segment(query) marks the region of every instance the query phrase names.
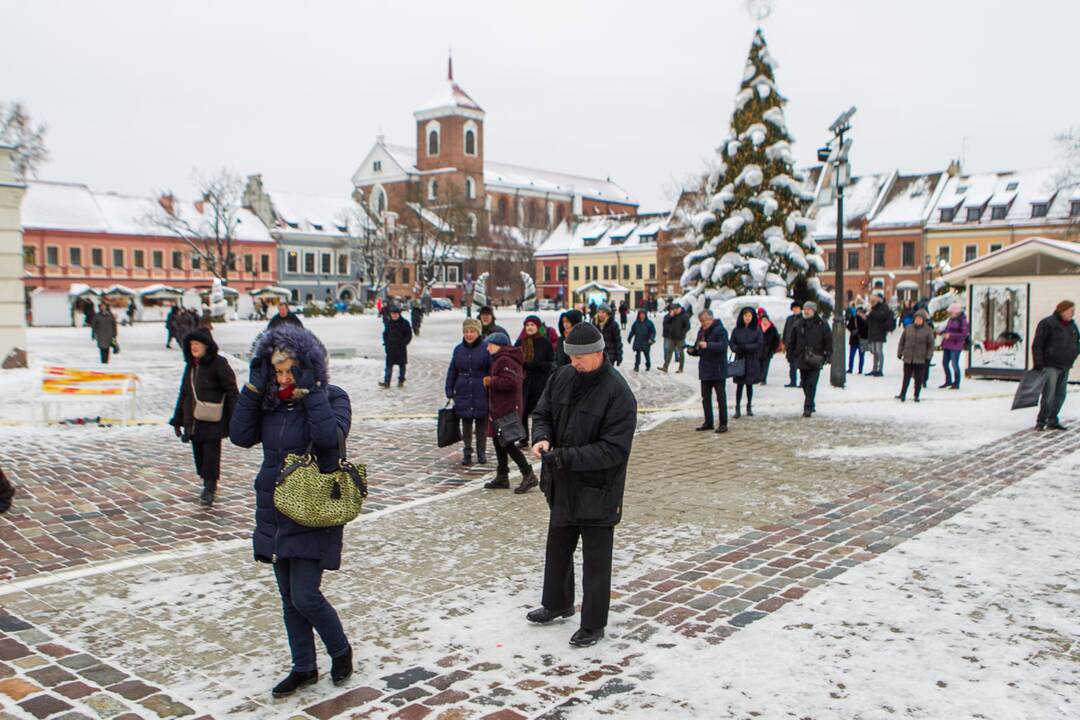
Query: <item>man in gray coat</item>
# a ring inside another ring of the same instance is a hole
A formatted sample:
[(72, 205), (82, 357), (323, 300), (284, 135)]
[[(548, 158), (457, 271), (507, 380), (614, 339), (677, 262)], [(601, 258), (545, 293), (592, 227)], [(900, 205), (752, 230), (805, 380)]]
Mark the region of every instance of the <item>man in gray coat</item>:
[(91, 325), (93, 334), (98, 346), (102, 364), (107, 364), (110, 356), (110, 350), (116, 346), (117, 326), (116, 320), (108, 306), (103, 303), (93, 319)]

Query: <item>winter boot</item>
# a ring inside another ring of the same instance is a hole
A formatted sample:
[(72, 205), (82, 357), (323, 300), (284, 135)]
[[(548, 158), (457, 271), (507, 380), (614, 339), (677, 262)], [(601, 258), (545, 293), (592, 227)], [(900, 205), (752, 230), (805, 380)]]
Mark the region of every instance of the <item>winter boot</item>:
[(509, 482), (509, 470), (498, 469), (495, 478), (485, 483), (484, 487), (487, 489), (506, 489), (510, 487)]
[(378, 385), (379, 387), (384, 389), (388, 389), (390, 386), (389, 382), (379, 382)]
[(332, 658), (331, 678), (334, 686), (340, 686), (350, 677), (353, 672), (353, 652), (350, 644), (344, 653), (335, 658)]
[(399, 379), (397, 385), (400, 388), (404, 387), (406, 381), (403, 379)]
[(572, 617), (575, 611), (573, 607), (563, 611), (555, 612), (551, 611), (544, 607), (540, 607), (529, 612), (526, 617), (527, 621), (536, 624), (548, 624), (558, 619), (567, 618)]
[(461, 462), (461, 466), (469, 466), (473, 465), (472, 454), (472, 449), (468, 447), (463, 449), (463, 458)]
[(604, 637), (605, 633), (604, 629), (592, 630), (583, 627), (574, 633), (570, 640), (572, 646), (581, 648), (594, 646), (598, 641)]
[(484, 445), (480, 445), (477, 450), (477, 462), (480, 464), (487, 464), (486, 449)]
[(523, 475), (521, 482), (514, 490), (514, 494), (525, 494), (531, 489), (539, 485), (538, 479), (534, 471), (530, 469), (527, 473)]
[(753, 417), (754, 414), (753, 414), (751, 406), (748, 403), (746, 410), (746, 416), (749, 417)]
[(211, 507), (213, 503), (215, 498), (215, 494), (208, 489), (204, 489), (200, 496), (200, 505), (203, 507)]
[(737, 419), (741, 418), (741, 413), (740, 406), (736, 406), (736, 407), (734, 411), (733, 418)]
[(272, 690), (273, 697), (278, 698), (282, 698), (292, 695), (297, 689), (315, 684), (318, 679), (318, 670), (308, 672), (301, 672), (291, 671), (287, 677), (275, 686)]

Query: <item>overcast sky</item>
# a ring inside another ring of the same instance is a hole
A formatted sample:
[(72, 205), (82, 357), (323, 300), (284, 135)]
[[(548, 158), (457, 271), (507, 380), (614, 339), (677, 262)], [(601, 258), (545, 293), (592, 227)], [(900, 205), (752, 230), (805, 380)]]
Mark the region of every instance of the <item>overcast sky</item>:
[[(433, 94), (445, 77), (447, 49), (453, 47), (455, 78), (487, 112), (485, 153), (491, 159), (614, 179), (652, 211), (670, 205), (664, 189), (675, 177), (700, 169), (726, 131), (754, 26), (740, 0), (609, 0), (344, 2), (149, 0), (82, 2), (0, 0), (5, 30), (0, 46), (0, 100), (22, 99), (49, 128), (50, 159), (40, 177), (89, 183), (95, 189), (142, 193), (164, 188), (190, 193), (192, 170), (227, 166), (245, 174), (261, 172), (269, 188), (341, 194), (381, 128), (390, 142), (414, 145), (413, 110)], [(854, 172), (939, 170), (963, 151), (965, 171), (1027, 168), (1058, 163), (1053, 136), (1080, 121), (1080, 95), (1073, 84), (1080, 2), (1065, 0), (779, 0), (765, 27), (799, 160), (809, 164), (836, 114), (855, 103)]]

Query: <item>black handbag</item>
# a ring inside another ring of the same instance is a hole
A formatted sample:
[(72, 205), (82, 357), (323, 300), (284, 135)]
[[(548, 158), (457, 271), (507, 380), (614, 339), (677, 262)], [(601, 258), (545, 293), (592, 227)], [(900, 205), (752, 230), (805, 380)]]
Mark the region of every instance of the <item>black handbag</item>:
[(727, 376), (730, 378), (739, 378), (745, 376), (745, 359), (741, 358), (734, 359), (729, 359), (727, 366)]
[(808, 367), (812, 369), (821, 369), (825, 363), (825, 356), (808, 350), (805, 355), (805, 362)]
[(515, 411), (493, 419), (493, 431), (497, 442), (503, 447), (509, 447), (525, 439), (526, 435), (524, 426), (518, 413)]
[(462, 437), (460, 419), (455, 412), (448, 401), (447, 406), (445, 406), (438, 411), (437, 432), (437, 446), (440, 448), (455, 444), (461, 441)]

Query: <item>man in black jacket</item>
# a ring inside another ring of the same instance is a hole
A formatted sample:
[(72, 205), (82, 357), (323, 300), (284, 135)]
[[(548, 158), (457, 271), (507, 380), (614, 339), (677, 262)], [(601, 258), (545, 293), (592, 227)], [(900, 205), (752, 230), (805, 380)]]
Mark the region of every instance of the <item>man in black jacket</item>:
[(383, 388), (389, 388), (394, 365), (399, 366), (398, 387), (404, 387), (407, 361), (407, 346), (411, 341), (413, 333), (409, 322), (402, 317), (400, 309), (395, 305), (389, 305), (383, 317), (384, 329), (382, 337), (386, 355), (384, 380), (378, 384)]
[(603, 638), (609, 611), (614, 526), (620, 521), (627, 466), (636, 425), (636, 399), (621, 374), (605, 358), (603, 336), (595, 326), (583, 322), (570, 330), (563, 347), (571, 359), (571, 366), (563, 366), (552, 375), (532, 416), (532, 453), (544, 460), (541, 486), (551, 511), (547, 541), (542, 607), (527, 613), (529, 622), (544, 624), (574, 615), (575, 602), (573, 557), (580, 537), (583, 551), (583, 596), (581, 625), (569, 642), (576, 647), (589, 647)]
[[(278, 314), (271, 318), (266, 329), (271, 329), (282, 323), (294, 324), (299, 327), (303, 327), (303, 324), (297, 315), (290, 311), (288, 304), (282, 300), (278, 305)], [(182, 337), (178, 338), (182, 341)]]
[(1046, 378), (1037, 419), (1036, 430), (1066, 430), (1057, 417), (1065, 400), (1069, 373), (1080, 352), (1080, 333), (1074, 320), (1075, 306), (1071, 300), (1062, 300), (1052, 314), (1038, 322), (1032, 346), (1033, 369), (1042, 370)]
[(802, 307), (800, 301), (793, 301), (790, 306), (791, 313), (785, 320), (782, 336), (782, 341), (785, 348), (785, 354), (789, 367), (789, 382), (785, 387), (799, 387), (797, 375), (798, 364), (794, 352), (794, 336), (795, 328), (802, 318)]
[(870, 375), (879, 377), (883, 376), (884, 348), (888, 333), (896, 329), (896, 320), (892, 311), (881, 295), (875, 294), (870, 297), (871, 309), (867, 317), (867, 333), (868, 347), (873, 356), (873, 368)]
[(603, 352), (609, 363), (616, 366), (620, 365), (623, 358), (623, 346), (621, 332), (618, 323), (614, 320), (610, 306), (602, 303), (596, 310), (596, 326), (600, 329), (605, 345)]
[(682, 304), (674, 303), (668, 306), (668, 312), (663, 319), (662, 328), (662, 335), (664, 342), (664, 362), (660, 370), (667, 373), (673, 352), (679, 364), (677, 373), (683, 372), (685, 359), (684, 352), (684, 344), (690, 328), (690, 318)]
[(794, 354), (802, 379), (802, 387), (804, 394), (804, 417), (810, 417), (816, 410), (815, 401), (817, 385), (822, 367), (829, 362), (832, 346), (832, 334), (828, 325), (818, 316), (816, 303), (809, 301), (803, 305), (802, 320), (795, 327), (793, 340)]

